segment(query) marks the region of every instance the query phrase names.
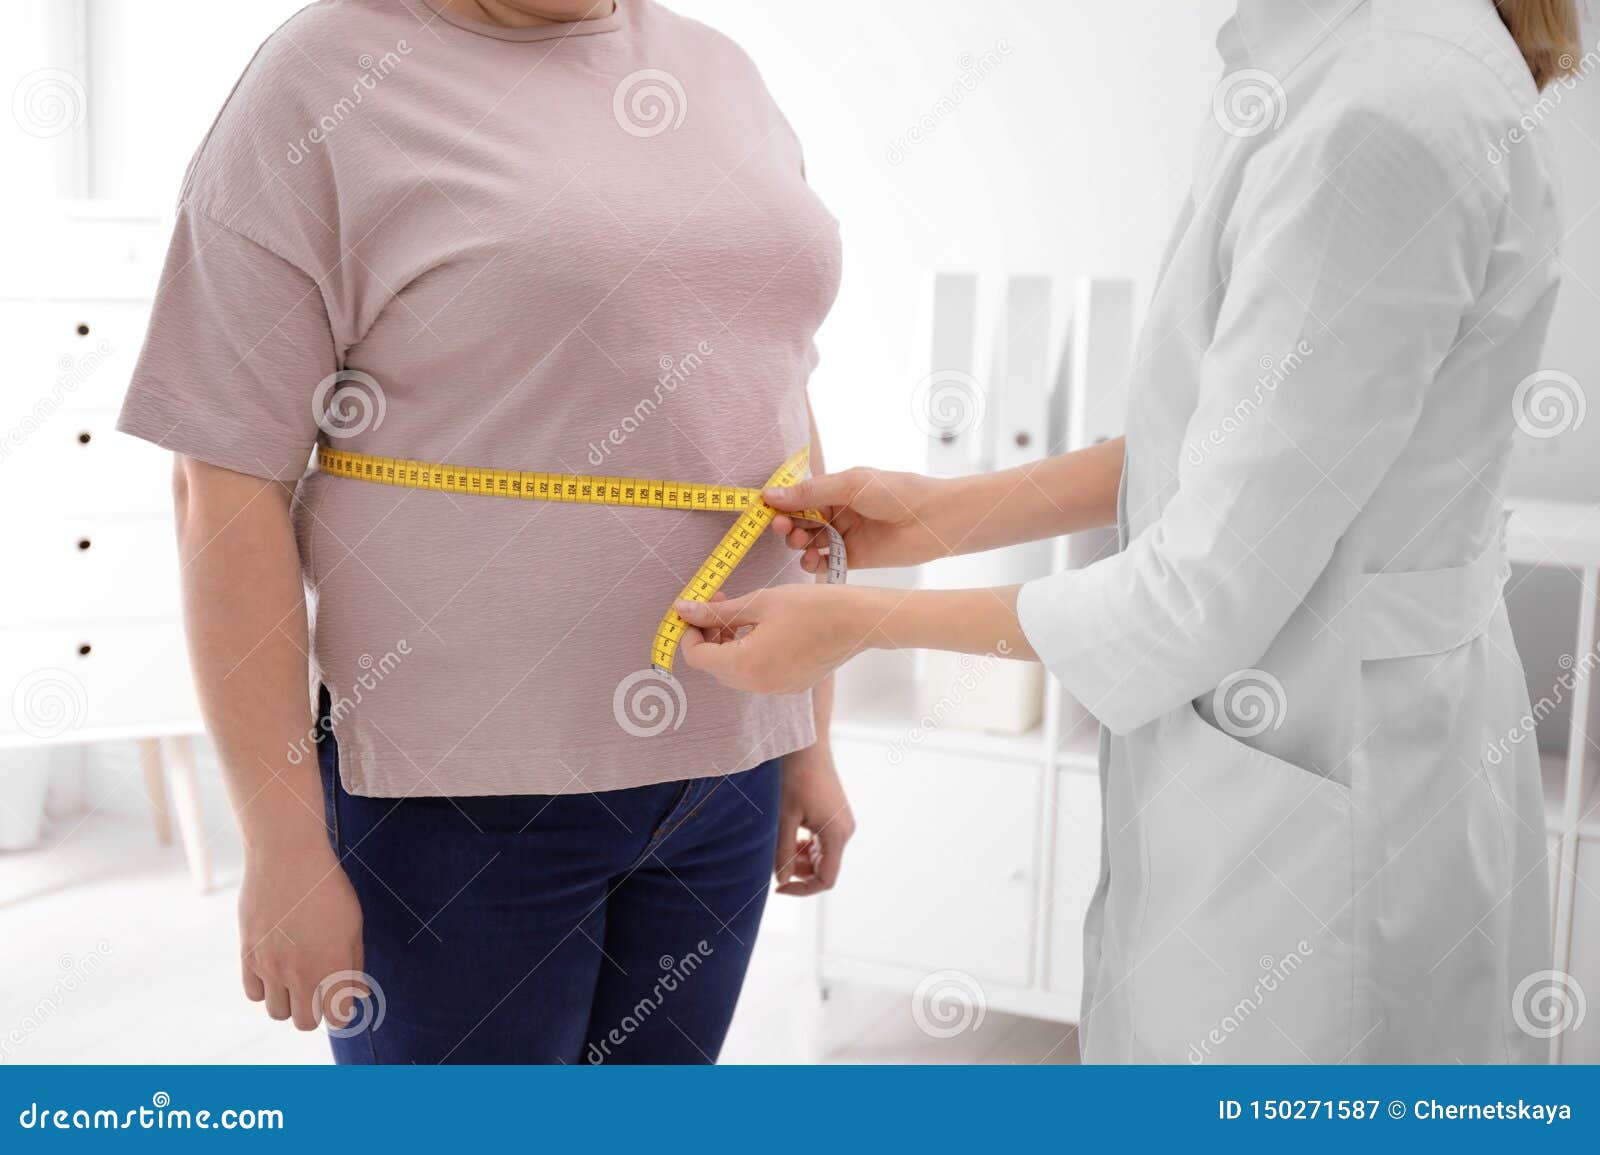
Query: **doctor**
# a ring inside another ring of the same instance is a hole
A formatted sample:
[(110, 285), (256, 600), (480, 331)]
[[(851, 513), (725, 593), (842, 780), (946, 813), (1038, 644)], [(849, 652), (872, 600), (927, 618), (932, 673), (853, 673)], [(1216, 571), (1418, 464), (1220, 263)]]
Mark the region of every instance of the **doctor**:
[[(1502, 599), (1506, 473), (1516, 424), (1539, 418), (1567, 378), (1543, 372), (1539, 355), (1557, 288), (1560, 230), (1544, 133), (1517, 130), (1523, 113), (1577, 56), (1577, 15), (1572, 0), (1243, 0), (1218, 39), (1225, 67), (1191, 187), (1169, 242), (1128, 387), (1127, 438), (1003, 473), (947, 480), (855, 468), (767, 495), (781, 510), (830, 505), (855, 567), (904, 565), (1117, 522), (1121, 553), (1014, 588), (947, 591), (794, 585), (679, 610), (705, 631), (686, 650), (687, 663), (737, 688), (778, 692), (806, 687), (866, 647), (923, 647), (1041, 659), (1102, 722), (1103, 870), (1087, 922), (1082, 1054), (1092, 1062), (1538, 1062), (1546, 1050), (1523, 1009), (1550, 958), (1542, 808), (1534, 743), (1506, 743), (1530, 710)], [(781, 516), (776, 528), (818, 566), (812, 535)]]

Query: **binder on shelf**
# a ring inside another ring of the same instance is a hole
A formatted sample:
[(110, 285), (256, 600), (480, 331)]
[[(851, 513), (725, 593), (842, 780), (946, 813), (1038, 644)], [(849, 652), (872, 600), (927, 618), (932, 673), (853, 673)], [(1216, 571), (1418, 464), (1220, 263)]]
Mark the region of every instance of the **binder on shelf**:
[(977, 274), (942, 272), (933, 277), (927, 339), (921, 346), (928, 354), (911, 397), (912, 417), (927, 440), (926, 460), (928, 474), (943, 477), (967, 475), (981, 466), (980, 448), (988, 407), (987, 390), (979, 377), (978, 342), (979, 286)]

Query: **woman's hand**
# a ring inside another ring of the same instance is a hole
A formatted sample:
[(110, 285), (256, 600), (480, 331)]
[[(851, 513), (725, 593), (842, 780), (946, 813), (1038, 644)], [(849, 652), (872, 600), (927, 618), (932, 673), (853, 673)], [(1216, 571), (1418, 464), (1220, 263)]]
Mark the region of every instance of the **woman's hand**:
[(765, 588), (751, 594), (710, 604), (680, 599), (674, 607), (692, 628), (684, 633), (680, 653), (692, 668), (704, 670), (732, 688), (754, 692), (781, 693), (807, 690), (867, 645), (875, 627), (869, 595), (886, 592), (845, 586), (803, 583)]
[(270, 844), (252, 848), (247, 856), (239, 903), (243, 985), (248, 999), (265, 1003), (269, 1017), (280, 1021), (292, 1018), (299, 1030), (313, 1031), (322, 1019), (343, 1027), (354, 1012), (350, 995), (367, 995), (363, 982), (339, 980), (325, 987), (325, 981), (342, 973), (363, 970), (362, 914), (356, 894), (319, 827), (309, 845)]
[[(952, 533), (940, 525), (941, 493), (948, 482), (915, 474), (855, 468), (838, 473), (821, 475), (787, 487), (766, 489), (763, 495), (768, 504), (781, 511), (822, 508), (837, 531), (843, 536), (851, 568), (873, 568), (914, 565), (953, 553)], [(827, 540), (817, 529), (798, 525), (793, 518), (781, 512), (771, 526), (794, 549), (803, 550), (802, 567), (813, 574), (827, 566), (821, 552)]]
[(823, 739), (811, 746), (783, 757), (782, 782), (775, 870), (780, 895), (807, 896), (833, 888), (839, 876), (843, 850), (854, 832), (855, 823), (827, 741)]

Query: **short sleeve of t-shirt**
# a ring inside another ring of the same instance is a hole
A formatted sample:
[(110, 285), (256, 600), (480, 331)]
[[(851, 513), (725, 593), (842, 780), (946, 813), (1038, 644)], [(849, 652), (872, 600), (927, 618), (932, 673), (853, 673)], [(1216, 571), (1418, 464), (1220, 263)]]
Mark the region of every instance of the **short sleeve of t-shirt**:
[(119, 429), (177, 452), (238, 472), (291, 483), (302, 475), (319, 431), (313, 402), (320, 394), (319, 385), (339, 368), (325, 301), (315, 280), (295, 265), (187, 204), (180, 209), (145, 340), (118, 422)]

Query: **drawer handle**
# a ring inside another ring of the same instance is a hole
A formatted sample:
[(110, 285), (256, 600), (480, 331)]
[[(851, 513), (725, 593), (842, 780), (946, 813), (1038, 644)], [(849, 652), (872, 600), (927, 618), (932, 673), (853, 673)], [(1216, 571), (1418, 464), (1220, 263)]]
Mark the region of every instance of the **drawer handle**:
[(77, 439), (80, 444), (86, 445), (90, 443), (92, 439), (92, 434), (88, 431), (81, 431), (78, 435)]
[(77, 543), (77, 548), (81, 551), (86, 551), (90, 549), (92, 544), (91, 539), (86, 537), (78, 539)]
[(79, 322), (76, 327), (77, 336), (84, 337), (88, 336), (91, 330), (89, 324), (85, 322)]
[(90, 655), (92, 647), (89, 643), (81, 643), (77, 648), (77, 652), (80, 657), (85, 657)]

